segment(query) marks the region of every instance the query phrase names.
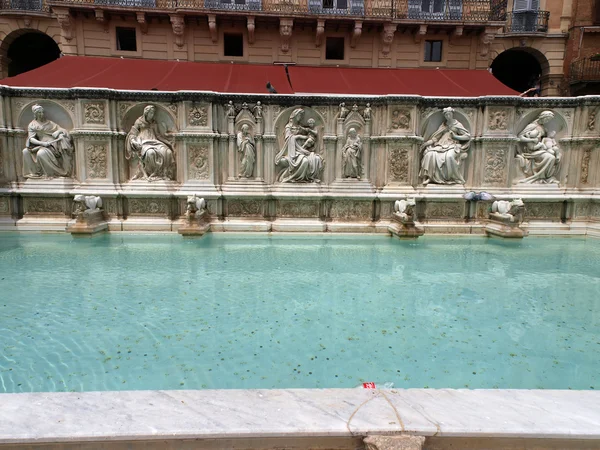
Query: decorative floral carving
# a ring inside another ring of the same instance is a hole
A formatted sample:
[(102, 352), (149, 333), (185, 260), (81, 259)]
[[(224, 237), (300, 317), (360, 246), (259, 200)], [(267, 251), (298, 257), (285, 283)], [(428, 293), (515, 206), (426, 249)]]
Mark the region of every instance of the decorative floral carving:
[(113, 198), (111, 198), (105, 199), (107, 198), (103, 199), (104, 209), (108, 214), (115, 215), (117, 214), (117, 200)]
[(99, 144), (92, 144), (87, 146), (86, 151), (86, 169), (88, 178), (98, 178), (102, 179), (107, 178), (107, 149), (105, 145)]
[(105, 104), (102, 102), (95, 103), (84, 103), (84, 119), (86, 123), (97, 124), (105, 124)]
[(280, 105), (273, 105), (272, 108), (273, 113), (273, 117), (275, 120), (280, 113), (281, 111), (281, 109)]
[(582, 165), (580, 179), (580, 183), (584, 184), (588, 183), (589, 170), (589, 166), (591, 157), (592, 148), (588, 148), (584, 150), (582, 160)]
[(368, 220), (372, 218), (372, 202), (348, 200), (341, 200), (339, 201), (334, 201), (331, 207), (330, 212), (331, 218), (348, 220), (357, 219)]
[(392, 110), (391, 119), (390, 130), (405, 130), (410, 129), (411, 117), (410, 110), (397, 108)]
[(228, 209), (228, 214), (232, 216), (257, 216), (262, 215), (262, 201), (258, 200), (246, 200), (237, 199), (228, 201), (227, 205)]
[(505, 172), (505, 168), (507, 164), (507, 150), (502, 147), (492, 147), (486, 149), (485, 155), (485, 168), (484, 183), (489, 183), (491, 184), (504, 182), (506, 177)]
[(9, 198), (7, 197), (0, 197), (0, 214), (6, 214), (10, 212), (9, 203)]
[(313, 201), (315, 202), (294, 200), (280, 200), (278, 203), (278, 216), (285, 218), (288, 217), (318, 217), (319, 213), (319, 202)]
[(409, 158), (408, 160), (409, 148), (396, 147), (398, 148), (390, 148), (389, 153), (389, 180), (393, 182), (408, 182)]
[(170, 111), (171, 111), (174, 116), (177, 116), (178, 111), (178, 107), (177, 104), (173, 103), (172, 103), (167, 106)]
[(164, 199), (138, 198), (128, 198), (129, 214), (139, 214), (162, 215), (166, 215), (168, 210), (168, 200)]
[(588, 117), (587, 128), (589, 131), (593, 131), (595, 129), (596, 111), (597, 110), (590, 110)]
[(25, 198), (25, 209), (26, 213), (64, 213), (65, 209), (65, 200), (62, 198)]
[(119, 122), (121, 122), (123, 120), (126, 113), (130, 108), (133, 105), (130, 103), (119, 103)]
[(600, 218), (600, 203), (592, 203), (589, 208), (589, 216), (592, 217), (596, 218)]
[(208, 179), (209, 177), (209, 169), (208, 146), (188, 146), (188, 153), (189, 160), (188, 171), (188, 175), (189, 179), (197, 180)]
[(208, 115), (206, 107), (201, 107), (193, 106), (190, 110), (188, 116), (188, 121), (191, 126), (206, 126), (208, 122)]
[(429, 107), (421, 110), (421, 116), (423, 119), (428, 117), (435, 112), (437, 112), (439, 109), (435, 107)]
[(507, 130), (508, 126), (508, 113), (506, 110), (496, 109), (490, 109), (489, 114), (489, 119), (488, 126), (490, 130)]
[(15, 100), (14, 102), (15, 112), (17, 112), (17, 113), (21, 111), (29, 101), (27, 100)]
[(455, 219), (461, 219), (464, 217), (465, 209), (463, 203), (450, 202), (428, 202), (426, 206), (426, 217), (429, 219), (446, 219), (450, 218)]
[(321, 115), (325, 122), (327, 122), (328, 118), (329, 107), (327, 106), (316, 106), (312, 108), (319, 113)]
[(67, 110), (73, 115), (75, 114), (75, 103), (72, 101), (61, 101), (60, 104), (62, 106)]
[(526, 218), (549, 219), (554, 219), (558, 220), (561, 216), (562, 204), (560, 203), (540, 203), (542, 202), (535, 203), (527, 202), (527, 207), (525, 213)]

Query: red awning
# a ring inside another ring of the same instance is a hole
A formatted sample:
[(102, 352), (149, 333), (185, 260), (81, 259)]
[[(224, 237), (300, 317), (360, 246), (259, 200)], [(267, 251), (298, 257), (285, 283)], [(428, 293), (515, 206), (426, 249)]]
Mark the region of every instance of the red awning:
[(388, 69), (321, 67), (289, 66), (289, 81), (284, 67), (280, 65), (260, 65), (186, 62), (156, 60), (66, 56), (34, 70), (1, 80), (0, 84), (18, 87), (61, 88), (83, 87), (127, 90), (192, 91), (210, 91), (226, 93), (252, 93), (267, 94), (266, 83), (270, 82), (280, 94), (305, 93), (309, 94), (454, 96), (467, 97), (490, 95), (518, 95), (515, 91), (505, 86), (486, 70), (416, 69)]

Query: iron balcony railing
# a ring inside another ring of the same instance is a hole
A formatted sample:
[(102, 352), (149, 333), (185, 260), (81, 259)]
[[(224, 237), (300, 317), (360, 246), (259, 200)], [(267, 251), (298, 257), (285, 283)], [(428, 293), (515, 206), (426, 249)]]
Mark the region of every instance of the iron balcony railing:
[(45, 1), (46, 0), (0, 0), (0, 9), (6, 10), (25, 11), (32, 11), (49, 12), (49, 8)]
[(550, 13), (548, 11), (532, 10), (526, 10), (524, 11), (514, 11), (507, 14), (507, 18), (505, 32), (510, 33), (530, 33), (547, 32)]
[(570, 79), (572, 83), (583, 82), (600, 82), (600, 58), (592, 57), (587, 57), (589, 58), (580, 59), (573, 62), (570, 69)]
[[(507, 0), (48, 0), (52, 4), (87, 5), (85, 6), (102, 5), (130, 8), (136, 7), (166, 9), (183, 9), (241, 11), (254, 11), (271, 14), (344, 16), (368, 18), (400, 19), (420, 22), (425, 21), (485, 22), (506, 20), (506, 12)], [(18, 0), (24, 2), (29, 0)]]

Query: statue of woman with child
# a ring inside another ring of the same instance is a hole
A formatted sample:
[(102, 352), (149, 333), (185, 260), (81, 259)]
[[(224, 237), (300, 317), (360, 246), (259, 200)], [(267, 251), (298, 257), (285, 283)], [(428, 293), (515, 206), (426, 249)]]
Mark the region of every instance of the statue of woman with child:
[(275, 164), (283, 168), (279, 178), (279, 182), (315, 182), (319, 184), (323, 167), (323, 160), (318, 151), (318, 132), (315, 127), (315, 120), (311, 118), (304, 125), (303, 120), (305, 113), (302, 108), (296, 108), (292, 113), (286, 126), (284, 136), (285, 140), (283, 146), (279, 152), (275, 157)]
[(560, 182), (554, 177), (558, 175), (562, 154), (558, 145), (555, 139), (556, 132), (547, 130), (546, 125), (555, 118), (555, 114), (551, 111), (544, 111), (539, 114), (538, 118), (524, 128), (518, 135), (518, 140), (524, 144), (523, 148), (517, 150), (516, 158), (527, 178), (519, 181), (521, 183), (535, 183), (550, 184)]

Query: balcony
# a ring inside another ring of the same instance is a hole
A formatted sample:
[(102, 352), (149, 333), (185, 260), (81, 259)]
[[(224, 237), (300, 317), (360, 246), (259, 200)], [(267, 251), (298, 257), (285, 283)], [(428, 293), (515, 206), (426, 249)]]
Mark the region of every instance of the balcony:
[(550, 13), (549, 11), (532, 10), (527, 10), (523, 11), (514, 11), (507, 14), (507, 19), (505, 29), (505, 33), (546, 33), (548, 30), (548, 25)]
[(44, 0), (0, 0), (0, 10), (5, 10), (18, 12), (19, 11), (46, 12), (49, 12), (49, 7)]
[(593, 82), (600, 82), (600, 58), (592, 57), (581, 59), (575, 61), (571, 64), (570, 75), (570, 80), (572, 84), (576, 83)]
[[(166, 10), (195, 10), (199, 12), (220, 11), (251, 11), (259, 15), (275, 15), (345, 17), (357, 19), (379, 19), (418, 22), (484, 23), (492, 21), (505, 21), (507, 0), (47, 0), (54, 6), (67, 6), (92, 7), (100, 5), (120, 8), (142, 8)], [(11, 0), (25, 3), (38, 0)], [(0, 0), (6, 2), (10, 0)]]

